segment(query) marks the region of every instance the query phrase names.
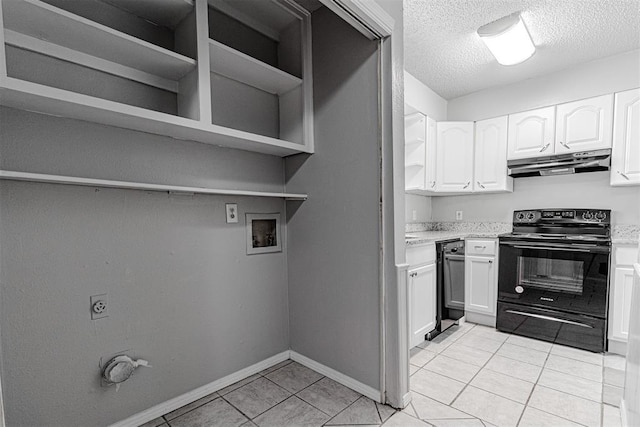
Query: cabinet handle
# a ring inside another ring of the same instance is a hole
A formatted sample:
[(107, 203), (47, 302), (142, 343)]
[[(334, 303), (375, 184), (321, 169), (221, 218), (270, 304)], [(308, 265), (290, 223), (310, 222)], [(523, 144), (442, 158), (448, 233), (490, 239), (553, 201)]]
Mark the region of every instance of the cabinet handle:
[(434, 188), (436, 184), (436, 181), (433, 181), (431, 185), (431, 188)]
[(478, 181), (477, 180), (477, 184), (481, 187), (480, 188), (484, 189), (486, 187)]
[(564, 147), (568, 149), (570, 149), (570, 147), (565, 143), (561, 141), (558, 142)]
[(486, 249), (486, 246), (475, 245), (474, 248), (485, 249)]
[(618, 169), (617, 173), (627, 180), (631, 180), (630, 179), (626, 174), (621, 172)]
[(471, 181), (467, 182), (467, 184), (463, 186), (463, 189), (465, 189), (470, 186)]
[(491, 264), (493, 263), (493, 260), (488, 260), (488, 263)]
[(550, 143), (548, 143), (538, 152), (544, 152), (550, 145)]

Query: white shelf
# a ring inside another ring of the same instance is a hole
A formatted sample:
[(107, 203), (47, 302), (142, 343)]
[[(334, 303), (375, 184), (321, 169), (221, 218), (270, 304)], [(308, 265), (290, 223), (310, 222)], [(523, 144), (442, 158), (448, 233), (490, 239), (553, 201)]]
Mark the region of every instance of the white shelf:
[(407, 163), (409, 164), (405, 164), (405, 168), (423, 168), (426, 166), (422, 163)]
[(167, 79), (178, 81), (196, 66), (195, 60), (139, 39), (37, 0), (11, 0), (3, 2), (4, 23), (7, 29), (73, 50)]
[(159, 25), (174, 28), (193, 8), (194, 3), (193, 0), (103, 0), (104, 2), (109, 3), (121, 9), (129, 12), (144, 19)]
[(144, 183), (86, 178), (43, 174), (0, 170), (0, 179), (17, 181), (38, 182), (57, 184), (98, 187), (150, 191), (197, 194), (247, 196), (258, 197), (281, 198), (288, 200), (292, 200), (303, 201), (307, 199), (307, 194), (287, 193), (268, 192), (237, 190), (217, 189), (201, 187), (191, 187)]
[(0, 79), (0, 105), (30, 111), (92, 122), (186, 140), (268, 154), (282, 157), (300, 153), (312, 153), (313, 151), (303, 145), (198, 121), (81, 94), (12, 78)]
[(411, 139), (405, 140), (405, 145), (408, 146), (425, 143), (425, 140), (423, 139), (418, 138), (415, 138)]
[(301, 79), (260, 61), (214, 40), (209, 40), (210, 62), (211, 71), (229, 78), (246, 84), (267, 92), (278, 95), (286, 93), (302, 84)]

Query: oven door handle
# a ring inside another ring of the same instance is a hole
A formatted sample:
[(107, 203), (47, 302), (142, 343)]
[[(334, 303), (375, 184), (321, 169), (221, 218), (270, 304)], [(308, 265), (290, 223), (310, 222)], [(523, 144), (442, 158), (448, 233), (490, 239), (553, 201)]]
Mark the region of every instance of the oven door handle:
[(570, 251), (590, 253), (610, 253), (610, 247), (608, 246), (571, 244), (553, 243), (539, 243), (541, 244), (526, 242), (515, 242), (501, 241), (500, 245), (512, 247), (519, 249), (549, 250), (562, 251)]
[(553, 246), (540, 246), (518, 245), (513, 245), (514, 248), (523, 249), (551, 250), (558, 251), (564, 251), (587, 252), (592, 252), (592, 249), (575, 247), (576, 246), (551, 247)]
[(549, 316), (537, 314), (530, 313), (514, 310), (506, 310), (507, 313), (515, 314), (520, 315), (552, 321), (562, 323), (593, 329), (593, 326), (578, 322), (567, 320), (557, 318)]

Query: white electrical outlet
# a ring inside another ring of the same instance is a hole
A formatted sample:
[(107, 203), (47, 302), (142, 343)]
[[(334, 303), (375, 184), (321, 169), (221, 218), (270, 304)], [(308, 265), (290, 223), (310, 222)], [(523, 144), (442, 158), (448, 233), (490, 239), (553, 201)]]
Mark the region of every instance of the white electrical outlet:
[(238, 223), (238, 209), (237, 204), (226, 204), (226, 222), (229, 223)]
[(90, 296), (91, 316), (92, 320), (96, 320), (102, 318), (109, 317), (108, 310), (108, 294), (101, 294), (99, 295)]
[(463, 211), (456, 211), (456, 220), (460, 221), (461, 220), (463, 219)]

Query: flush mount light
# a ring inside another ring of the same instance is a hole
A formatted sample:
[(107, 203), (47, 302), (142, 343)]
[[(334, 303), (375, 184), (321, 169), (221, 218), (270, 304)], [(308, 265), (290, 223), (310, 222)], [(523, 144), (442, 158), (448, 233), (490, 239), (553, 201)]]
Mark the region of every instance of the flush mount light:
[(518, 12), (512, 14), (494, 21), (479, 28), (477, 32), (480, 37), (487, 46), (498, 62), (503, 65), (514, 65), (522, 62), (532, 56), (535, 51), (535, 47), (527, 30)]

